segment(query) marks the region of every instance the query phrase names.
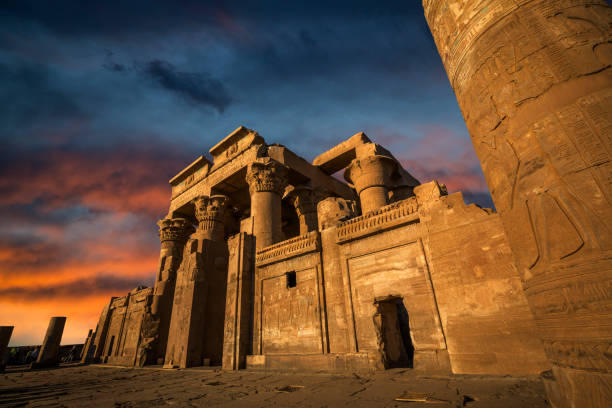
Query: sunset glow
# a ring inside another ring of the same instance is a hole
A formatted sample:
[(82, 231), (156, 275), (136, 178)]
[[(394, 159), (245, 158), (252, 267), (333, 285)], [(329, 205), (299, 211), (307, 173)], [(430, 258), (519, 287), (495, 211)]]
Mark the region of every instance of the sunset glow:
[(68, 316), (62, 344), (80, 343), (95, 326), (100, 312), (111, 296), (120, 296), (139, 285), (152, 285), (158, 259), (157, 220), (166, 216), (170, 198), (169, 179), (241, 124), (257, 131), (270, 143), (281, 143), (308, 160), (360, 130), (390, 150), (421, 183), (436, 178), (452, 192), (462, 190), (468, 201), (491, 207), (492, 203), (459, 109), (425, 22), (419, 2), (399, 2), (388, 10), (373, 7), (370, 2), (354, 2), (319, 15), (315, 8), (266, 6), (250, 8), (236, 2), (173, 2), (131, 2), (119, 11), (109, 2), (93, 11), (82, 1), (65, 8), (42, 4), (30, 8), (23, 2), (9, 2), (1, 16), (0, 41), (0, 95), (3, 107), (0, 117), (1, 158), (0, 175), (0, 325), (15, 325), (10, 345), (41, 344), (50, 316)]

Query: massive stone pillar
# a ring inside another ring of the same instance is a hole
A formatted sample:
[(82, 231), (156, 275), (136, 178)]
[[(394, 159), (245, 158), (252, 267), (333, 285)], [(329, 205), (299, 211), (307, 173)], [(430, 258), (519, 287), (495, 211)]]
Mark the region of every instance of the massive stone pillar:
[(227, 275), (227, 284), (222, 365), (224, 370), (237, 370), (246, 367), (246, 357), (250, 350), (252, 313), (253, 275), (253, 236), (242, 232), (228, 238), (228, 245), (229, 257)]
[(286, 196), (294, 206), (299, 219), (300, 235), (306, 234), (308, 232), (318, 230), (317, 207), (317, 202), (320, 196), (318, 192), (307, 186), (299, 185), (301, 186), (291, 187)]
[(218, 312), (225, 307), (227, 262), (227, 246), (224, 240), (223, 220), (227, 197), (218, 195), (216, 196), (200, 196), (193, 200), (198, 227), (186, 244), (182, 262), (178, 271), (164, 366), (182, 368), (201, 365), (208, 361), (213, 364), (220, 364), (223, 344), (223, 324), (224, 314)]
[(0, 372), (3, 372), (8, 361), (5, 361), (5, 357), (10, 339), (13, 331), (14, 326), (0, 326)]
[(463, 114), (497, 209), (500, 214), (521, 274), (524, 289), (536, 320), (540, 337), (553, 368), (545, 377), (550, 399), (555, 406), (574, 407), (604, 407), (612, 400), (612, 363), (610, 355), (612, 344), (612, 160), (612, 11), (604, 0), (520, 0), (487, 2), (479, 0), (423, 0), (425, 15)]
[(66, 320), (66, 317), (52, 317), (50, 320), (49, 325), (36, 362), (32, 363), (32, 367), (34, 368), (51, 366), (59, 364), (59, 354), (60, 344)]
[(181, 263), (185, 244), (190, 236), (195, 230), (189, 220), (181, 218), (162, 219), (158, 222), (159, 230), (159, 236), (161, 244), (159, 270), (154, 289), (154, 295), (151, 307), (151, 316), (146, 317), (155, 320), (157, 324), (150, 324), (152, 333), (147, 334), (154, 337), (155, 351), (155, 360), (164, 359), (166, 348), (176, 282), (176, 275)]
[(246, 180), (249, 185), (251, 200), (251, 215), (254, 219), (253, 230), (253, 235), (255, 235), (257, 250), (283, 240), (281, 210), (281, 198), (287, 183), (287, 170), (285, 166), (269, 158), (265, 158), (261, 160), (250, 164), (247, 170)]
[(391, 176), (396, 169), (397, 163), (393, 158), (382, 155), (373, 155), (354, 159), (344, 173), (345, 179), (353, 185), (359, 196), (361, 205), (362, 213), (374, 211), (388, 204), (389, 194), (389, 187), (391, 183)]

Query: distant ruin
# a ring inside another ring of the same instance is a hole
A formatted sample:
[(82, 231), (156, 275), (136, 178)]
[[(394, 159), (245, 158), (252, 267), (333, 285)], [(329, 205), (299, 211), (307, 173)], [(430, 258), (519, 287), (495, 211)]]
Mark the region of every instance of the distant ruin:
[[(219, 365), (228, 370), (251, 368), (339, 371), (343, 370), (406, 367), (427, 371), (488, 374), (533, 374), (549, 368), (519, 277), (498, 213), (464, 202), (461, 192), (447, 194), (445, 186), (433, 181), (422, 184), (406, 171), (389, 151), (359, 133), (315, 158), (311, 164), (282, 145), (268, 144), (256, 131), (240, 127), (211, 149), (212, 163), (202, 156), (169, 181), (173, 189), (167, 216), (158, 222), (161, 250), (154, 288), (137, 288), (125, 296), (112, 298), (102, 312), (95, 332), (89, 338), (83, 360), (130, 366), (157, 364), (169, 367)], [(345, 183), (332, 175), (344, 170)]]

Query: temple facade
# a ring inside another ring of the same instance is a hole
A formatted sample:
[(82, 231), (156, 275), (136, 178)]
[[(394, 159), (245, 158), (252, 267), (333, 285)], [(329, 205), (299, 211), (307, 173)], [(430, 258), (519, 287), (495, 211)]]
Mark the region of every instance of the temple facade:
[(158, 223), (161, 251), (153, 288), (138, 287), (125, 296), (112, 298), (102, 312), (96, 329), (88, 342), (87, 360), (129, 366), (157, 364), (168, 368), (213, 365), (227, 369), (366, 370), (405, 367), (426, 371), (472, 374), (537, 374), (550, 368), (522, 287), (515, 261), (498, 213), (472, 204), (466, 205), (460, 192), (448, 194), (444, 185), (432, 180), (422, 184), (407, 172), (390, 152), (360, 132), (309, 162), (279, 144), (268, 144), (256, 131), (240, 127), (211, 149), (212, 162), (202, 156), (170, 180), (172, 191), (168, 215)]

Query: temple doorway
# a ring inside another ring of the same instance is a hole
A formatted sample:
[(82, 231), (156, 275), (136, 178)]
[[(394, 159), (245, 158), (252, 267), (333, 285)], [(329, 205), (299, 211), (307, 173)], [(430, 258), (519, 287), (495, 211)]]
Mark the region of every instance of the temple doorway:
[(387, 296), (380, 298), (376, 298), (374, 304), (376, 311), (374, 318), (374, 322), (379, 350), (383, 364), (385, 368), (406, 367), (413, 368), (413, 363), (414, 349), (410, 335), (409, 318), (407, 311), (400, 296)]

